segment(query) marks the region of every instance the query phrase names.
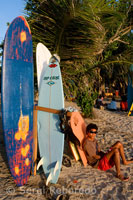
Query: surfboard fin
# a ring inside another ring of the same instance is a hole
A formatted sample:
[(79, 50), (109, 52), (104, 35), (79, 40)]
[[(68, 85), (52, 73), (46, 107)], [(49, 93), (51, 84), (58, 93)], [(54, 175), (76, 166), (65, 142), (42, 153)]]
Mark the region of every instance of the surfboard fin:
[(44, 157), (42, 157), (39, 162), (37, 166), (37, 171), (40, 167), (41, 166), (42, 166), (44, 162)]
[(46, 183), (46, 187), (48, 184), (52, 179), (52, 173), (50, 173), (48, 177)]
[(59, 166), (59, 161), (57, 161), (55, 166), (53, 174), (55, 175), (56, 173), (57, 170), (58, 172)]

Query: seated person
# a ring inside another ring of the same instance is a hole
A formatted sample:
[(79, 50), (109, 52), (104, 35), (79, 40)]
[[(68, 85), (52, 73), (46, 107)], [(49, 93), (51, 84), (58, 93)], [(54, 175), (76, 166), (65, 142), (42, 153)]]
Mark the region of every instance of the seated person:
[(120, 104), (120, 110), (123, 111), (127, 111), (128, 109), (128, 103), (126, 102), (121, 101)]
[(101, 151), (97, 141), (95, 138), (97, 133), (98, 128), (96, 124), (92, 124), (92, 123), (88, 125), (86, 129), (86, 137), (83, 143), (83, 150), (85, 151), (87, 159), (89, 165), (100, 170), (104, 170), (105, 171), (115, 166), (117, 175), (117, 179), (118, 178), (123, 181), (128, 181), (129, 179), (128, 177), (124, 177), (121, 173), (120, 166), (120, 158), (122, 158), (123, 164), (126, 165), (133, 163), (133, 160), (126, 160), (124, 151), (123, 146), (120, 142), (116, 142), (109, 150), (107, 153), (105, 153)]
[(127, 111), (128, 109), (127, 97), (125, 95), (121, 97), (122, 101), (121, 99), (120, 106), (120, 110), (123, 111)]
[(107, 106), (107, 109), (111, 110), (115, 110), (113, 111), (117, 110), (117, 107), (115, 98), (113, 96), (111, 103), (110, 102)]
[(95, 107), (100, 109), (102, 105), (103, 106), (104, 106), (103, 102), (103, 98), (102, 95), (99, 95), (98, 99), (96, 101)]

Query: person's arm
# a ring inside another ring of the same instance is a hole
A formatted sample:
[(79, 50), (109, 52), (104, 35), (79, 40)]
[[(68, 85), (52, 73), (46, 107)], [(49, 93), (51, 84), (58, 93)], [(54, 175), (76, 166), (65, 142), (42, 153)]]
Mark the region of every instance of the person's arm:
[(105, 154), (103, 151), (102, 152), (99, 144), (97, 141), (97, 152), (98, 156), (97, 154), (95, 158), (98, 159), (102, 158)]
[(96, 141), (96, 150), (97, 154), (101, 151), (99, 143)]
[(99, 144), (97, 142), (98, 146), (98, 152), (101, 152), (101, 149)]
[(102, 157), (99, 155), (95, 155), (92, 157), (98, 160)]
[(92, 157), (98, 160), (102, 157), (99, 155), (100, 150), (101, 152), (100, 147), (97, 141), (96, 142), (96, 155), (93, 155)]

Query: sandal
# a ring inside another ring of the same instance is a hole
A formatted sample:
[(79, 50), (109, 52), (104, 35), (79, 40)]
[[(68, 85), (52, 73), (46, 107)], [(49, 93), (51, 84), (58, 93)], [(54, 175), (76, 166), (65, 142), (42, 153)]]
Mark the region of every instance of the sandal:
[(125, 177), (121, 174), (116, 176), (116, 177), (120, 179), (122, 181), (128, 181), (129, 179), (129, 177)]

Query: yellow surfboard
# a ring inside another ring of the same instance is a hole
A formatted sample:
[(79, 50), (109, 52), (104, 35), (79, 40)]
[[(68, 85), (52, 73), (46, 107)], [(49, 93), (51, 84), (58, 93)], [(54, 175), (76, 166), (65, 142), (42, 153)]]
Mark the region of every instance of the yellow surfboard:
[(133, 102), (129, 111), (128, 116), (130, 116), (133, 111)]
[(75, 144), (70, 141), (69, 140), (69, 145), (71, 149), (73, 156), (75, 160), (76, 161), (80, 160), (80, 157), (76, 147)]

